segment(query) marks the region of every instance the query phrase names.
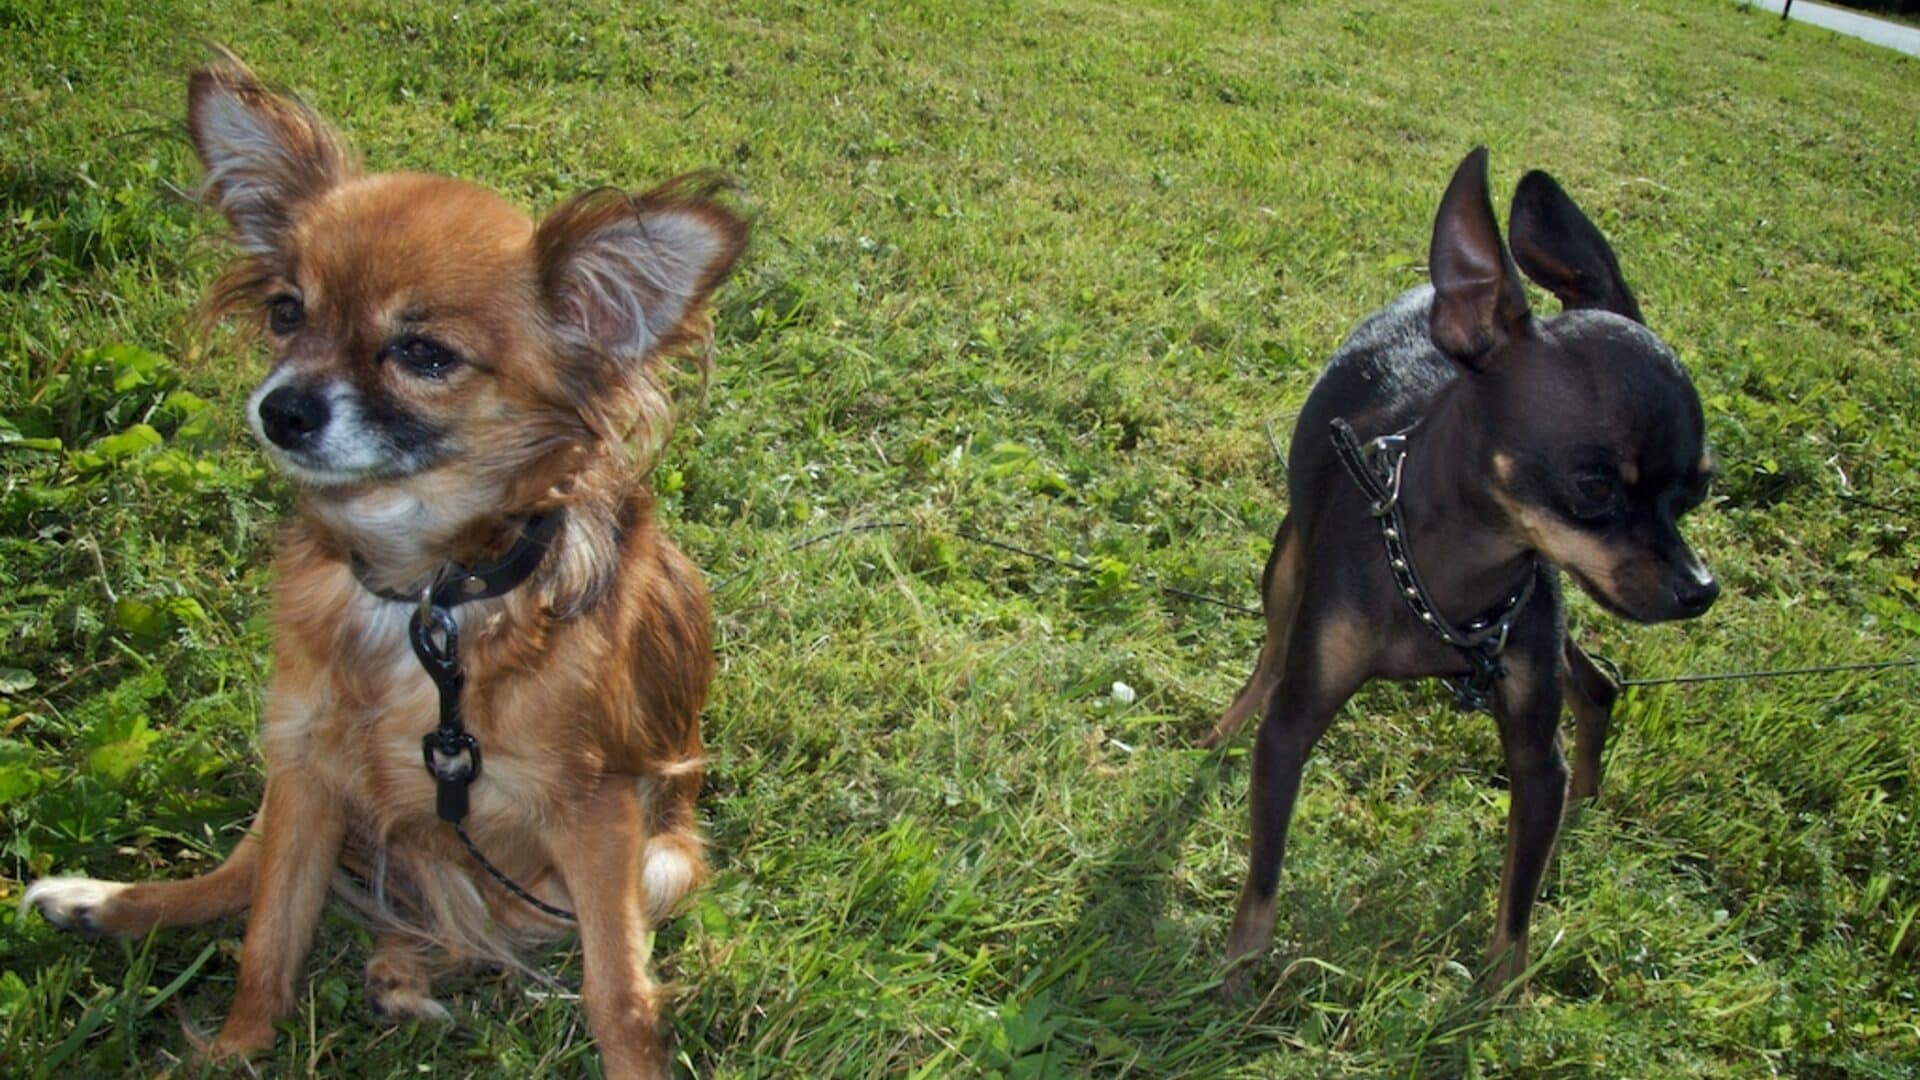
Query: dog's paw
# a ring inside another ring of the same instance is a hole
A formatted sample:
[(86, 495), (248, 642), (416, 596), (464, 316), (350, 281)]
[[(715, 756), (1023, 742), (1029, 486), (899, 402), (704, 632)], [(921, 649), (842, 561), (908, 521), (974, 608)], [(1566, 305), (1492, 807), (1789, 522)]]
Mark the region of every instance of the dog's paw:
[(204, 1064), (237, 1067), (249, 1076), (257, 1076), (258, 1072), (248, 1059), (271, 1049), (276, 1034), (270, 1021), (238, 1021), (231, 1016), (218, 1034), (211, 1042), (196, 1047), (196, 1057)]
[(428, 981), (412, 972), (394, 969), (378, 960), (369, 964), (365, 985), (366, 997), (371, 1011), (381, 1019), (397, 1023), (411, 1021), (445, 1022), (451, 1019), (448, 1009), (430, 996)]
[(93, 936), (103, 932), (97, 918), (100, 910), (112, 897), (130, 887), (124, 884), (88, 878), (66, 877), (41, 879), (30, 886), (22, 898), (21, 909), (34, 908), (50, 923), (61, 930)]
[(1264, 967), (1256, 956), (1244, 956), (1231, 962), (1214, 992), (1216, 999), (1223, 1004), (1231, 1006), (1243, 1005), (1263, 992), (1272, 973), (1267, 970), (1262, 978)]
[(445, 1007), (430, 996), (407, 988), (397, 987), (378, 988), (371, 984), (367, 988), (367, 998), (370, 1009), (380, 1019), (396, 1023), (411, 1021), (446, 1022), (451, 1020), (451, 1015)]

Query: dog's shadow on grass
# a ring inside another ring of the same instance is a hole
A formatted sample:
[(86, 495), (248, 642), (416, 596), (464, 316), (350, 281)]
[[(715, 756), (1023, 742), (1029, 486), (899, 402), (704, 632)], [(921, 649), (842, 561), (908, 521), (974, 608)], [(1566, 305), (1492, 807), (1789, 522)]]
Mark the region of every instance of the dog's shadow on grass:
[[(1230, 970), (1224, 959), (1225, 936), (1244, 866), (1244, 801), (1233, 801), (1237, 832), (1232, 885), (1192, 877), (1194, 834), (1220, 795), (1245, 785), (1250, 751), (1227, 746), (1209, 753), (1169, 753), (1153, 767), (1185, 772), (1179, 787), (1158, 787), (1132, 812), (1106, 855), (1088, 865), (1074, 881), (1084, 899), (1076, 920), (1062, 931), (1056, 951), (1061, 967), (1045, 973), (1063, 1037), (1084, 1044), (1083, 1059), (1187, 1075), (1212, 1075), (1284, 1044), (1313, 1045), (1331, 1036), (1329, 1014), (1314, 1003), (1343, 999), (1357, 1011), (1378, 988), (1383, 971), (1411, 965), (1443, 966), (1458, 986), (1444, 1009), (1418, 1018), (1419, 1025), (1442, 1030), (1474, 1023), (1498, 1003), (1471, 979), (1481, 958), (1479, 935), (1490, 914), (1492, 879), (1478, 872), (1438, 881), (1403, 862), (1426, 858), (1416, 846), (1379, 864), (1340, 890), (1281, 880), (1278, 942), (1272, 951), (1244, 963), (1245, 988), (1235, 994), (1223, 989)], [(1321, 820), (1295, 829), (1304, 861), (1339, 858), (1343, 840)], [(1418, 1048), (1420, 1033), (1410, 1035), (1409, 1050), (1445, 1072), (1452, 1050), (1441, 1046)], [(1489, 849), (1490, 871), (1497, 876), (1499, 851)], [(1365, 969), (1335, 965), (1362, 957)], [(1222, 1038), (1222, 1029), (1233, 1029), (1245, 1039)]]
[(1086, 865), (1070, 886), (1083, 898), (1077, 918), (1060, 933), (1050, 991), (1063, 1034), (1072, 1042), (1083, 1038), (1096, 1061), (1125, 1062), (1127, 1053), (1139, 1053), (1142, 1066), (1182, 1042), (1199, 1039), (1212, 1023), (1199, 1015), (1231, 1006), (1216, 993), (1223, 970), (1216, 953), (1221, 942), (1201, 928), (1205, 921), (1197, 909), (1182, 911), (1180, 872), (1194, 829), (1219, 791), (1236, 783), (1244, 771), (1229, 767), (1229, 753), (1162, 753), (1165, 759), (1147, 767), (1183, 770), (1186, 779), (1175, 787), (1158, 787), (1127, 817), (1104, 856)]

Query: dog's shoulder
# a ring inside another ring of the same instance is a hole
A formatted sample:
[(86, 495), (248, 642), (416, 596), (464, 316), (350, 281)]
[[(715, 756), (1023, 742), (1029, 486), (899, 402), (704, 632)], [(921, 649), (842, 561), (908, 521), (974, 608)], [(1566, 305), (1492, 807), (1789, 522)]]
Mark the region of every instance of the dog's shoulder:
[(1348, 420), (1363, 437), (1397, 429), (1417, 418), (1440, 389), (1456, 378), (1456, 369), (1435, 347), (1428, 331), (1428, 315), (1434, 295), (1430, 285), (1407, 291), (1362, 322), (1347, 338), (1319, 377), (1301, 414), (1299, 428), (1323, 441), (1327, 424), (1336, 417)]
[(1433, 301), (1434, 291), (1432, 285), (1420, 285), (1401, 294), (1382, 308), (1365, 318), (1348, 336), (1334, 356), (1331, 365), (1387, 361), (1435, 351), (1428, 330), (1428, 315)]

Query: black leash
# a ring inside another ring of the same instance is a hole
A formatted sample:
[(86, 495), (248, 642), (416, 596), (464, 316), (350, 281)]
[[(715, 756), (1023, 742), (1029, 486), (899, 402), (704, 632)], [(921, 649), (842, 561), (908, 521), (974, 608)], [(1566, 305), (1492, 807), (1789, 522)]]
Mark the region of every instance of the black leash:
[[(465, 679), (458, 653), (458, 626), (452, 611), (462, 604), (504, 595), (524, 582), (542, 562), (564, 521), (564, 512), (556, 510), (527, 519), (511, 549), (498, 560), (474, 568), (451, 562), (419, 592), (408, 635), (415, 655), (438, 691), (439, 716), (437, 727), (422, 738), (422, 761), (436, 785), (436, 816), (450, 824), (475, 862), (513, 895), (542, 912), (562, 920), (575, 921), (575, 914), (536, 898), (487, 860), (463, 826), (469, 807), (468, 788), (481, 776), (483, 759), (479, 741), (465, 728), (461, 702)], [(362, 585), (375, 595), (394, 602), (414, 602), (416, 598), (376, 588), (368, 582), (365, 568), (356, 555), (351, 566)]]
[(1407, 451), (1407, 431), (1381, 436), (1362, 446), (1348, 421), (1338, 417), (1331, 422), (1330, 433), (1338, 457), (1371, 503), (1369, 511), (1380, 522), (1382, 539), (1397, 592), (1416, 618), (1444, 643), (1459, 651), (1473, 668), (1469, 675), (1446, 677), (1461, 707), (1471, 712), (1490, 708), (1494, 683), (1508, 674), (1500, 658), (1514, 621), (1531, 597), (1541, 569), (1537, 558), (1530, 560), (1522, 582), (1506, 601), (1456, 629), (1439, 611), (1416, 567), (1408, 545), (1409, 538), (1400, 503), (1400, 489)]

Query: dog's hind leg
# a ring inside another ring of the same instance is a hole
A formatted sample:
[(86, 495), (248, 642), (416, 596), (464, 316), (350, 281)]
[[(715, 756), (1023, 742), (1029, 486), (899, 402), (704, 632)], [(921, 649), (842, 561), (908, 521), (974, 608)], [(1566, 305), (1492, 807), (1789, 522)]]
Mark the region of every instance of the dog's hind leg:
[(1201, 748), (1212, 748), (1232, 737), (1254, 713), (1264, 708), (1279, 683), (1293, 623), (1299, 607), (1300, 585), (1304, 570), (1304, 545), (1300, 543), (1290, 514), (1279, 527), (1263, 579), (1263, 607), (1267, 618), (1268, 630), (1252, 675), (1212, 730), (1197, 743)]
[(700, 758), (693, 758), (669, 767), (663, 774), (640, 781), (643, 804), (649, 808), (650, 826), (643, 857), (642, 876), (649, 925), (656, 926), (667, 920), (681, 899), (706, 879), (705, 847), (696, 829), (695, 806), (704, 770)]
[(639, 787), (628, 778), (605, 775), (596, 790), (564, 822), (549, 829), (546, 842), (574, 905), (583, 955), (582, 1001), (589, 1028), (601, 1051), (606, 1076), (625, 1078), (663, 1078), (669, 1074), (659, 1015), (661, 992), (648, 971), (652, 924), (648, 916), (645, 878), (654, 870), (648, 844), (649, 809)]
[[(1368, 677), (1374, 657), (1370, 635), (1358, 619), (1348, 614), (1320, 611), (1311, 635), (1300, 635), (1291, 642), (1285, 663), (1255, 738), (1249, 791), (1250, 829), (1249, 867), (1228, 940), (1227, 959), (1231, 962), (1263, 950), (1270, 942), (1276, 917), (1275, 896), (1291, 818), (1306, 758), (1340, 708)], [(1234, 993), (1245, 981), (1244, 968), (1228, 978), (1227, 990)]]
[(199, 877), (178, 881), (127, 884), (88, 878), (49, 878), (36, 881), (25, 893), (21, 906), (35, 908), (54, 926), (72, 932), (137, 938), (156, 928), (195, 925), (245, 910), (250, 900), (259, 857), (259, 817), (221, 867)]
[(1602, 775), (1602, 757), (1611, 722), (1612, 709), (1619, 693), (1619, 685), (1568, 637), (1564, 645), (1565, 672), (1563, 676), (1564, 696), (1575, 719), (1575, 758), (1569, 795), (1576, 801), (1597, 797)]

